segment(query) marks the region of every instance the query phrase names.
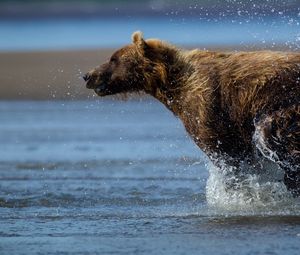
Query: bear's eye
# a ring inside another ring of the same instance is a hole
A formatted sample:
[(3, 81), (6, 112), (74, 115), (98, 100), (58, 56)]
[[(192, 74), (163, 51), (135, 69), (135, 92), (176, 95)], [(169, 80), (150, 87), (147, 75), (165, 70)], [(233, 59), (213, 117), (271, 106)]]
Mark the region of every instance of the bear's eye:
[(118, 61), (118, 58), (116, 56), (112, 56), (110, 60), (110, 62), (115, 63), (119, 62)]

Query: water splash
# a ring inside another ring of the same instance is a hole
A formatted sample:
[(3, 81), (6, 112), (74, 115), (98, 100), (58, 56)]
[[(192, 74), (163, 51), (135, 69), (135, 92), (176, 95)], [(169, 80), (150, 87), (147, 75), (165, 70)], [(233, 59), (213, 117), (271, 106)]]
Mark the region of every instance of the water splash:
[(283, 171), (270, 161), (264, 160), (250, 166), (245, 164), (238, 169), (240, 174), (236, 175), (237, 169), (222, 162), (219, 167), (218, 167), (210, 163), (206, 164), (210, 174), (206, 188), (206, 194), (207, 202), (210, 208), (219, 212), (222, 213), (249, 215), (265, 214), (270, 215), (292, 215), (299, 214), (299, 200), (293, 197), (287, 190), (282, 180)]

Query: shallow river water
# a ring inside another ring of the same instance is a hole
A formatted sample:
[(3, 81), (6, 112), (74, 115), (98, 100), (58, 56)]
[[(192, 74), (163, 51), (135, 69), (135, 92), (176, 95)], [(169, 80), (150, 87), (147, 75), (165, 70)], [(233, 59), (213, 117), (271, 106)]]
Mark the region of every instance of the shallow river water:
[(70, 102), (0, 102), (0, 254), (181, 254), (284, 254), (288, 255), (300, 253), (300, 211), (299, 200), (287, 199), (283, 197), (279, 203), (262, 202), (258, 208), (257, 203), (231, 205), (219, 207), (209, 205), (206, 196), (208, 189), (211, 197), (213, 191), (205, 186), (209, 175), (206, 164), (206, 158), (187, 136), (181, 123), (161, 105), (155, 101), (101, 101), (91, 100)]

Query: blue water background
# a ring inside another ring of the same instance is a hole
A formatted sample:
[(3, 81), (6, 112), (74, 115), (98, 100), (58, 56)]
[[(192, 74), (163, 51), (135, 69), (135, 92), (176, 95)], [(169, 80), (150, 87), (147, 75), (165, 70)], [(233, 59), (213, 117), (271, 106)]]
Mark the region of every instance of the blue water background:
[(194, 17), (163, 17), (136, 17), (121, 18), (76, 19), (6, 20), (0, 20), (0, 51), (16, 51), (51, 50), (74, 49), (103, 48), (117, 47), (130, 42), (130, 37), (133, 31), (140, 30), (144, 32), (146, 38), (159, 38), (180, 45), (196, 45), (208, 47), (212, 45), (219, 47), (225, 47), (235, 45), (245, 46), (266, 45), (270, 46), (283, 45), (287, 45), (293, 50), (298, 48), (300, 38), (299, 17), (275, 18), (267, 17), (263, 20), (255, 19), (244, 19), (240, 18), (217, 20), (207, 20)]

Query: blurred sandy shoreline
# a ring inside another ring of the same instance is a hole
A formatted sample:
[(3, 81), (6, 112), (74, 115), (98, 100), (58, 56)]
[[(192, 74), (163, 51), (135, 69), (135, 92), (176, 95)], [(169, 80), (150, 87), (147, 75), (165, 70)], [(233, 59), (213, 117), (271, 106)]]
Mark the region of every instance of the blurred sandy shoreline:
[[(0, 100), (65, 100), (86, 99), (94, 95), (93, 91), (86, 89), (83, 81), (81, 77), (83, 73), (96, 66), (102, 63), (109, 58), (114, 49), (99, 49), (97, 50), (56, 51), (36, 52), (0, 52)], [(250, 50), (246, 48), (232, 47), (223, 49), (210, 47), (209, 50), (223, 50), (227, 51), (240, 50)], [(283, 47), (279, 47), (273, 50), (288, 50)], [(198, 47), (201, 49), (204, 47)]]
[(109, 57), (112, 51), (107, 49), (99, 50), (61, 51), (31, 52), (4, 52), (0, 53), (0, 100), (24, 100), (22, 99), (35, 100), (70, 99), (84, 99), (92, 95), (92, 91), (86, 89), (83, 80), (81, 79), (82, 73), (99, 64)]

